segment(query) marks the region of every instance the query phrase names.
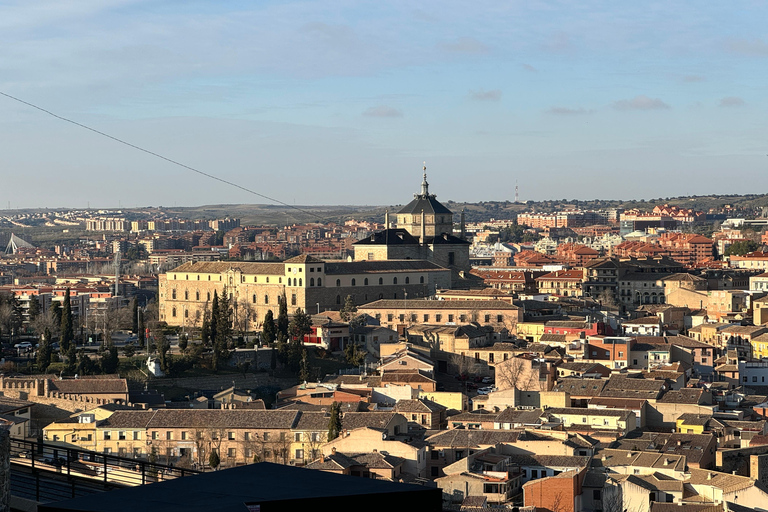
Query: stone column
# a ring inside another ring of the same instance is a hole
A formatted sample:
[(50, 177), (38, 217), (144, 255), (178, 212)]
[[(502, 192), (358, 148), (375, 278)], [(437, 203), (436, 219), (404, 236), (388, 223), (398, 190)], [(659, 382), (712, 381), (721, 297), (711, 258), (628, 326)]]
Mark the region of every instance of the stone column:
[(10, 512), (10, 432), (4, 429), (0, 428), (0, 512)]

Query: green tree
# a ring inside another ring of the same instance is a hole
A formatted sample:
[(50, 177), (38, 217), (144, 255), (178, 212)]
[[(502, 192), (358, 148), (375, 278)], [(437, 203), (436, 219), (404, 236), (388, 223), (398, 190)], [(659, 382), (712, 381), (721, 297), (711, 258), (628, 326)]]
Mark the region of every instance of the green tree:
[(288, 333), (291, 339), (301, 342), (303, 341), (304, 336), (311, 333), (311, 328), (312, 322), (310, 316), (305, 313), (301, 308), (297, 308), (295, 311), (293, 316), (290, 321), (288, 328)]
[(66, 362), (64, 372), (69, 375), (73, 375), (78, 371), (77, 356), (76, 347), (74, 343), (71, 343), (66, 353)]
[(267, 311), (262, 328), (262, 341), (268, 344), (272, 344), (275, 340), (277, 336), (277, 330), (272, 311), (271, 309)]
[(138, 338), (138, 346), (143, 348), (145, 345), (145, 331), (144, 314), (142, 310), (139, 310), (137, 315), (138, 327), (138, 332), (137, 336)]
[(212, 450), (210, 455), (209, 458), (209, 464), (214, 470), (218, 467), (220, 463), (220, 459), (217, 451), (216, 450)]
[[(96, 364), (82, 348), (77, 356), (76, 372), (80, 375), (90, 375), (96, 373), (97, 369), (98, 369)], [(74, 350), (74, 344), (70, 350)], [(74, 362), (74, 355), (72, 359)]]
[(55, 325), (61, 326), (62, 322), (62, 311), (61, 304), (57, 301), (52, 301), (51, 306), (51, 312)]
[(123, 353), (125, 356), (129, 358), (134, 356), (136, 352), (136, 346), (131, 342), (130, 342), (123, 346)]
[(51, 336), (50, 330), (47, 327), (43, 336), (41, 337), (37, 354), (37, 362), (38, 372), (45, 373), (51, 362), (52, 357)]
[(71, 304), (70, 289), (67, 288), (64, 296), (62, 312), (61, 313), (61, 349), (67, 351), (71, 342), (72, 343), (74, 339), (74, 332), (73, 328)]
[(180, 350), (182, 354), (185, 354), (188, 347), (188, 336), (185, 332), (184, 334), (180, 335), (178, 345)]
[(219, 322), (218, 318), (219, 312), (219, 300), (218, 295), (216, 290), (214, 290), (214, 293), (211, 306), (211, 312), (209, 322), (209, 337), (211, 345), (215, 344), (217, 337), (217, 329)]
[(328, 441), (330, 441), (337, 438), (341, 431), (341, 410), (339, 402), (333, 402), (330, 411), (330, 415), (328, 427)]
[(288, 335), (288, 328), (289, 322), (287, 308), (287, 301), (284, 293), (280, 301), (278, 318), (277, 319), (277, 329), (278, 333), (281, 333), (287, 337)]
[(347, 295), (345, 299), (344, 303), (340, 311), (340, 315), (341, 319), (345, 322), (349, 322), (350, 320), (357, 311), (357, 308), (355, 304), (354, 300), (351, 295)]
[(35, 294), (30, 297), (28, 312), (29, 318), (30, 323), (34, 322), (35, 319), (40, 315), (41, 311), (40, 303), (38, 298)]
[(756, 251), (759, 247), (758, 243), (751, 240), (741, 240), (733, 243), (725, 250), (724, 255), (727, 256), (742, 256), (749, 253)]
[(116, 373), (119, 365), (119, 359), (117, 349), (113, 343), (109, 343), (108, 347), (106, 349), (102, 354), (100, 363), (101, 367), (102, 374), (112, 374)]
[(308, 360), (308, 356), (306, 348), (302, 347), (299, 371), (299, 378), (300, 382), (307, 382), (310, 380), (310, 376)]

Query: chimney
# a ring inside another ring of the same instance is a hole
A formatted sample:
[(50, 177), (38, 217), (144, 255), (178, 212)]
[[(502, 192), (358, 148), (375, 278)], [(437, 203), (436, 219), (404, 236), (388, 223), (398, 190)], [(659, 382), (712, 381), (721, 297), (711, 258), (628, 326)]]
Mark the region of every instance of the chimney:
[(336, 447), (332, 447), (331, 453), (334, 455), (336, 454)]
[(385, 229), (389, 229), (390, 225), (389, 217), (389, 213), (388, 209), (386, 209), (385, 214)]

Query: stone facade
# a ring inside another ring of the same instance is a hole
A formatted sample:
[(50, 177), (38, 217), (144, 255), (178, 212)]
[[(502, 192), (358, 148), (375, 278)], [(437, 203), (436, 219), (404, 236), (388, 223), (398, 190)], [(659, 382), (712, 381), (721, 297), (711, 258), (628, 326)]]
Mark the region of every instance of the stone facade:
[(309, 313), (340, 309), (346, 297), (351, 296), (357, 305), (381, 298), (398, 299), (406, 296), (415, 298), (431, 296), (437, 288), (450, 287), (450, 271), (430, 262), (419, 260), (326, 262), (307, 256), (301, 256), (277, 263), (223, 262), (187, 263), (159, 277), (159, 292), (160, 320), (172, 325), (200, 328), (205, 310), (209, 308), (215, 291), (220, 298), (225, 292), (231, 301), (235, 325), (244, 322), (248, 330), (259, 330), (268, 309), (277, 317), (279, 302), (284, 296), (290, 313), (299, 308)]

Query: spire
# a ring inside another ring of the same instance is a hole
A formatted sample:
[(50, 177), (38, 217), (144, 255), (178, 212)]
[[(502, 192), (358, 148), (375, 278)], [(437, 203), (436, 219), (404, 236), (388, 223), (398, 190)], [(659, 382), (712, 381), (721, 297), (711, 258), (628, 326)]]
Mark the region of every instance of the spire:
[(421, 186), (421, 196), (427, 197), (429, 193), (428, 192), (428, 184), (426, 176), (426, 162), (424, 162), (423, 165), (423, 180)]

